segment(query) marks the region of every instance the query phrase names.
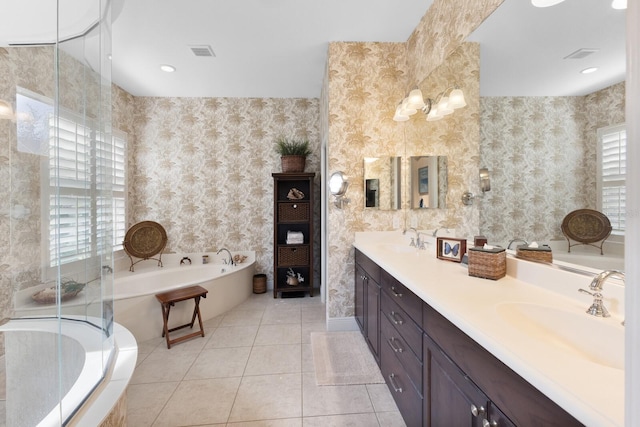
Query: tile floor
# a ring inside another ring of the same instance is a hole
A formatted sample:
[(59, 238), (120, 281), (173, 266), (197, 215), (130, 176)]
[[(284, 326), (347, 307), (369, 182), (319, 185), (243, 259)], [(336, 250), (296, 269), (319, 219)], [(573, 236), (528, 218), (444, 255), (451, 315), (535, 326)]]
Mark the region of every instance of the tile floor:
[(140, 343), (137, 366), (128, 389), (128, 423), (130, 427), (153, 426), (262, 426), (266, 427), (363, 426), (405, 426), (386, 384), (339, 386), (316, 386), (309, 334), (314, 331), (325, 331), (325, 305), (321, 303), (319, 296), (302, 298), (274, 299), (271, 293), (253, 295), (245, 302), (223, 315), (205, 322), (205, 338), (199, 337), (173, 346), (169, 351), (163, 338)]

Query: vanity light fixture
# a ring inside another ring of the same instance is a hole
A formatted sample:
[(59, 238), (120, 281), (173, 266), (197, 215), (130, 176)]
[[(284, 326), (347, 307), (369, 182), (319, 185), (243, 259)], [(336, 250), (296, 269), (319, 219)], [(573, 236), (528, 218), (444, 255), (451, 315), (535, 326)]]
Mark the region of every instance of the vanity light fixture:
[(457, 85), (453, 85), (438, 94), (434, 99), (428, 98), (424, 99), (420, 89), (416, 88), (411, 91), (408, 96), (401, 101), (396, 108), (393, 121), (405, 121), (409, 120), (411, 115), (415, 114), (419, 110), (423, 112), (427, 117), (427, 121), (433, 121), (442, 119), (446, 115), (452, 114), (455, 110), (467, 106), (463, 92)]
[(0, 119), (15, 120), (15, 114), (13, 109), (10, 103), (4, 100), (0, 99)]
[[(480, 188), (482, 192), (482, 197), (487, 192), (491, 190), (490, 177), (490, 171), (486, 168), (480, 168), (479, 172), (480, 184)], [(467, 191), (468, 192), (464, 192), (461, 198), (463, 205), (468, 206), (472, 205), (477, 196), (471, 192)]]

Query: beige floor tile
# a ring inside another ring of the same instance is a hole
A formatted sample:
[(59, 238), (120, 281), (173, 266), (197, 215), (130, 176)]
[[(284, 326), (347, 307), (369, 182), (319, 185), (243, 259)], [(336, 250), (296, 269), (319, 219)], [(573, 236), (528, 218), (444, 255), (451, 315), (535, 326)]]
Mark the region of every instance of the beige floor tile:
[(379, 423), (380, 427), (406, 427), (406, 425), (403, 418), (399, 411), (395, 411), (393, 412), (380, 412), (376, 413)]
[(369, 427), (378, 426), (378, 421), (375, 413), (367, 413), (363, 414), (334, 415), (330, 416), (308, 417), (303, 417), (303, 427), (342, 427), (346, 426), (351, 427)]
[(262, 318), (261, 325), (274, 324), (300, 324), (301, 320), (301, 310), (299, 306), (294, 306), (292, 307), (288, 306), (286, 307), (271, 307), (265, 310), (264, 314)]
[(286, 418), (302, 417), (302, 406), (301, 399), (302, 393), (301, 374), (281, 374), (277, 375), (247, 376), (243, 377), (229, 420), (230, 422), (241, 421), (253, 421)]
[(316, 386), (315, 373), (303, 373), (303, 417), (313, 416), (346, 414), (374, 412), (374, 410), (365, 385), (331, 386)]
[(216, 348), (203, 350), (198, 356), (185, 376), (185, 380), (212, 378), (237, 377), (241, 377), (246, 367), (251, 351), (251, 347), (232, 347), (228, 348)]
[(254, 326), (246, 326), (224, 327), (220, 327), (215, 330), (211, 336), (205, 347), (206, 349), (211, 348), (236, 347), (242, 347), (253, 346), (258, 329), (258, 325)]
[(301, 344), (288, 344), (286, 345), (258, 346), (254, 346), (248, 361), (244, 375), (260, 375), (290, 373), (301, 373)]
[(170, 427), (196, 425), (222, 423), (226, 423), (242, 378), (219, 378), (217, 379), (209, 379), (186, 381), (181, 382), (172, 396), (169, 400), (153, 425), (155, 427), (165, 426)]
[(180, 382), (166, 382), (162, 383), (140, 384), (131, 384), (127, 389), (127, 421), (129, 426), (144, 427), (151, 426), (177, 387)]
[[(199, 335), (182, 342), (172, 344), (170, 349), (167, 348), (166, 339), (162, 338), (163, 342), (156, 347), (152, 352), (191, 352), (195, 351), (198, 352), (202, 350), (210, 339), (211, 333), (204, 329), (205, 335), (204, 337)], [(186, 328), (170, 333), (170, 339), (173, 340), (182, 336), (184, 336), (194, 332), (199, 331), (199, 327), (196, 322), (193, 329), (189, 328)]]
[(289, 324), (287, 325), (261, 325), (258, 331), (254, 345), (267, 345), (290, 344), (301, 344), (301, 324)]
[(159, 382), (178, 381), (182, 380), (194, 361), (198, 355), (198, 352), (155, 352), (150, 354), (135, 370), (131, 380), (131, 384), (135, 384)]
[(302, 343), (309, 344), (311, 343), (310, 334), (313, 332), (326, 332), (326, 323), (302, 323), (301, 325), (302, 339)]
[(219, 327), (234, 326), (240, 326), (259, 325), (261, 321), (263, 314), (263, 310), (247, 310), (233, 309), (225, 314), (219, 326)]
[(303, 310), (301, 311), (302, 317), (301, 319), (302, 323), (326, 323), (326, 309), (325, 305), (308, 305), (310, 306), (305, 306)]
[(385, 384), (367, 384), (366, 386), (375, 411), (378, 412), (388, 412), (399, 411), (396, 404), (387, 385)]
[(212, 318), (204, 321), (203, 324), (205, 331), (214, 329), (220, 326), (221, 323), (224, 317), (224, 314)]
[(302, 372), (315, 372), (315, 369), (313, 361), (313, 355), (312, 350), (310, 344), (304, 344), (304, 342), (301, 346), (302, 352)]
[(285, 419), (269, 420), (253, 421), (232, 423), (228, 423), (226, 427), (302, 427), (302, 418), (289, 418)]

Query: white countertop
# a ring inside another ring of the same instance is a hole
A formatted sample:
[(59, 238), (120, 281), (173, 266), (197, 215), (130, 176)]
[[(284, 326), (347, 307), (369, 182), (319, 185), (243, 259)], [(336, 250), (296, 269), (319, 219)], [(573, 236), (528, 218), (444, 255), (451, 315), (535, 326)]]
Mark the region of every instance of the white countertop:
[[(588, 289), (591, 279), (586, 276), (508, 257), (507, 276), (497, 281), (468, 276), (468, 269), (461, 264), (437, 259), (435, 255), (435, 243), (433, 238), (425, 251), (408, 249), (408, 239), (399, 232), (368, 232), (356, 234), (355, 246), (469, 336), (582, 423), (589, 426), (624, 426), (624, 330), (620, 313), (624, 313), (623, 287), (614, 280), (607, 281), (604, 287), (605, 304), (612, 314), (610, 318), (596, 318), (585, 313), (592, 300), (589, 295), (578, 293), (578, 288)], [(550, 317), (540, 316), (531, 321), (517, 314), (531, 307), (536, 315), (549, 311)], [(579, 351), (571, 342), (586, 349), (588, 354)], [(554, 322), (549, 331), (545, 330), (544, 323)]]

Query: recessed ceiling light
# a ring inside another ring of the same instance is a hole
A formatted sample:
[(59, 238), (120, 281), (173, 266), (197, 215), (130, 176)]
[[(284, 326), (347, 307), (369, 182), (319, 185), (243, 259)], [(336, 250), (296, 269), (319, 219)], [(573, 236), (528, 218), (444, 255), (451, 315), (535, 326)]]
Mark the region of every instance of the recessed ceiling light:
[(160, 64), (160, 69), (165, 72), (170, 73), (176, 71), (176, 68), (173, 66), (166, 64), (162, 64), (161, 66)]
[(627, 7), (627, 0), (613, 0), (611, 6), (614, 9), (626, 9)]
[(585, 69), (584, 69), (580, 72), (583, 74), (587, 74), (592, 73), (597, 71), (599, 69), (596, 67), (590, 67)]
[(547, 7), (555, 5), (564, 1), (565, 0), (531, 0), (532, 5), (536, 7)]

